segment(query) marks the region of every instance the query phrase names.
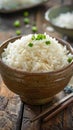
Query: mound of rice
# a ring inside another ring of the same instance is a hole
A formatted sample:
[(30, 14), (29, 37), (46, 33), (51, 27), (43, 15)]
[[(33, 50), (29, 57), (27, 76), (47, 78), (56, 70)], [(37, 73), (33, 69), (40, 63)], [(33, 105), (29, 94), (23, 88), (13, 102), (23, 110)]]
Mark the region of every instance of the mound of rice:
[[(68, 59), (71, 58), (69, 59), (73, 58), (73, 55), (70, 53), (69, 52), (66, 48), (66, 46), (61, 45), (56, 39), (51, 37), (45, 33), (43, 34), (30, 34), (26, 36), (24, 36), (17, 40), (12, 43), (9, 43), (7, 47), (8, 48), (5, 48), (3, 53), (2, 54), (2, 61), (9, 66), (13, 67), (17, 69), (21, 69), (25, 71), (32, 72), (42, 72), (53, 71), (63, 68), (63, 67), (68, 65), (69, 64)], [(71, 63), (73, 61), (72, 59)]]
[(73, 12), (66, 12), (68, 13), (63, 13), (61, 14), (57, 17), (52, 20), (52, 21), (54, 24), (63, 28), (73, 29)]

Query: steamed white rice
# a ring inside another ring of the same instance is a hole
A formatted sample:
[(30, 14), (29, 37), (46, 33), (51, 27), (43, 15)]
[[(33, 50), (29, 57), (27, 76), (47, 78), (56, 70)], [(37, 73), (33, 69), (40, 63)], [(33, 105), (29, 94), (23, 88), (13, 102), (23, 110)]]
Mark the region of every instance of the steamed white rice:
[(67, 13), (62, 13), (58, 16), (51, 21), (54, 23), (54, 24), (63, 28), (73, 29), (73, 12), (65, 12)]
[[(69, 53), (69, 52), (66, 48), (66, 46), (62, 46), (55, 38), (53, 38), (46, 34), (42, 34), (46, 36), (46, 38), (41, 40), (32, 40), (33, 34), (28, 34), (30, 35), (24, 36), (21, 38), (12, 43), (9, 43), (7, 47), (8, 48), (5, 48), (3, 53), (2, 54), (2, 61), (9, 66), (13, 67), (17, 69), (21, 69), (25, 71), (32, 72), (42, 72), (53, 71), (63, 68), (63, 67), (68, 65), (69, 64), (68, 59), (69, 57), (73, 58), (73, 55)], [(37, 36), (40, 34), (34, 34), (34, 37), (37, 38)], [(46, 44), (46, 41), (50, 41), (50, 44)], [(34, 46), (29, 46), (29, 43), (32, 43), (33, 45)]]

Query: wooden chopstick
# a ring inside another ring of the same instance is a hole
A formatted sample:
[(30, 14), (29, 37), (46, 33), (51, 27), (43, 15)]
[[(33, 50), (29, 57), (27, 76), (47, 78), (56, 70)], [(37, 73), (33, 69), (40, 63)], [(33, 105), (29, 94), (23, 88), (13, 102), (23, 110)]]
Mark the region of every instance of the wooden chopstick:
[(47, 122), (48, 120), (52, 118), (65, 108), (71, 103), (73, 102), (73, 97), (71, 97), (71, 98), (62, 104), (61, 107), (58, 108), (47, 116), (47, 117), (43, 119), (43, 122)]
[[(67, 102), (68, 103), (67, 100), (69, 100), (70, 98), (72, 98), (71, 101), (73, 100), (73, 93), (70, 94), (68, 95), (53, 105), (54, 105), (45, 110), (39, 114), (40, 114), (32, 119), (31, 122), (33, 122), (39, 119), (38, 119), (46, 117), (49, 114), (51, 113), (51, 115), (53, 116), (54, 113), (52, 114), (52, 111), (56, 111), (59, 110), (57, 108), (60, 107), (59, 109), (61, 108), (62, 109), (61, 106), (64, 102)], [(56, 108), (57, 110), (55, 110)]]

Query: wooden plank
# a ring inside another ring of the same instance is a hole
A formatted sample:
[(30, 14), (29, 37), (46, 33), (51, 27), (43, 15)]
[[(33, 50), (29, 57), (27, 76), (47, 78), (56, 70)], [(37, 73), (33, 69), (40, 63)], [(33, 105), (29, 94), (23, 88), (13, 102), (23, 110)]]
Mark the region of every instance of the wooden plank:
[(26, 105), (25, 103), (24, 108), (24, 110), (23, 117), (21, 130), (40, 130), (40, 123), (41, 125), (40, 121), (36, 121), (33, 123), (32, 124), (31, 119), (37, 115), (41, 112), (41, 106), (36, 106)]
[(48, 119), (46, 123), (42, 123), (42, 130), (46, 130), (44, 129), (49, 130), (56, 130), (54, 129), (59, 130), (73, 130), (73, 102), (69, 104), (68, 105), (65, 109), (60, 112), (55, 116), (49, 120)]
[(3, 96), (7, 98), (10, 98), (14, 96), (14, 93), (9, 90), (3, 82), (1, 78), (1, 75), (0, 78), (0, 96)]
[(16, 125), (16, 130), (21, 130), (22, 123), (23, 117), (24, 105), (24, 103), (22, 102), (20, 107), (20, 111), (19, 111), (17, 120)]
[(18, 95), (16, 95), (9, 90), (4, 84), (0, 76), (0, 130), (7, 130), (5, 129), (10, 130), (11, 129), (12, 130), (16, 130), (16, 125), (18, 116), (20, 109), (21, 103), (20, 99)]

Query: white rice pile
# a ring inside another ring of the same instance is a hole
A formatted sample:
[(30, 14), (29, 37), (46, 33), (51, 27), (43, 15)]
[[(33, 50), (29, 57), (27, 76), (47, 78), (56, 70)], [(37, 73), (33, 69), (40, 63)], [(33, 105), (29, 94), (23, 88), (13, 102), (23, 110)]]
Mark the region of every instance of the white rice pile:
[(56, 25), (61, 27), (64, 28), (64, 27), (69, 29), (73, 29), (73, 12), (66, 12), (68, 13), (63, 13), (61, 14), (57, 17), (52, 20), (52, 22)]
[(39, 4), (43, 1), (39, 0), (0, 0), (0, 9), (7, 9), (5, 10), (14, 9), (18, 8), (16, 9), (20, 8), (18, 9), (25, 7), (23, 8), (31, 6), (38, 4)]
[(58, 42), (55, 38), (53, 38), (46, 34), (29, 34), (31, 35), (24, 36), (20, 39), (16, 40), (15, 42), (11, 43), (8, 44), (7, 48), (5, 48), (3, 53), (2, 54), (2, 61), (6, 64), (10, 66), (15, 68), (25, 70), (23, 71), (34, 72), (41, 72), (54, 71), (59, 69), (69, 64), (69, 62), (72, 62), (72, 60), (68, 62), (68, 58), (69, 59), (73, 58), (73, 55), (69, 53), (69, 52), (66, 48), (66, 46), (63, 46), (60, 44)]

